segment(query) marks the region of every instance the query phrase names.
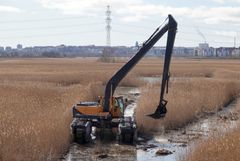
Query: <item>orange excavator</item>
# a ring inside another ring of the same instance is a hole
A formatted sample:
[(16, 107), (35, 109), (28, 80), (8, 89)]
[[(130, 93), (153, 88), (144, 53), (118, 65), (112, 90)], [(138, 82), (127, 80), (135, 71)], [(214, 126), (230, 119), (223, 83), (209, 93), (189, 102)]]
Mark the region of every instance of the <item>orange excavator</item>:
[(136, 123), (133, 117), (125, 117), (124, 113), (126, 106), (123, 97), (119, 97), (113, 96), (116, 88), (120, 82), (128, 73), (144, 56), (165, 33), (167, 33), (167, 39), (165, 55), (164, 62), (164, 66), (162, 76), (162, 82), (161, 86), (160, 101), (158, 106), (153, 114), (147, 115), (155, 119), (159, 119), (164, 117), (167, 112), (167, 107), (166, 109), (167, 102), (164, 98), (164, 93), (168, 91), (168, 84), (170, 75), (169, 72), (170, 63), (176, 34), (177, 30), (177, 23), (171, 15), (168, 15), (168, 18), (166, 19), (164, 24), (157, 28), (155, 32), (144, 42), (142, 46), (133, 57), (116, 72), (108, 82), (105, 89), (105, 96), (99, 96), (99, 100), (95, 102), (80, 102), (72, 107), (73, 115), (73, 120), (71, 124), (72, 133), (74, 140), (83, 143), (91, 140), (92, 125), (100, 129), (110, 128), (118, 128), (118, 137), (120, 141), (125, 142), (133, 142), (136, 135), (136, 131), (137, 127)]

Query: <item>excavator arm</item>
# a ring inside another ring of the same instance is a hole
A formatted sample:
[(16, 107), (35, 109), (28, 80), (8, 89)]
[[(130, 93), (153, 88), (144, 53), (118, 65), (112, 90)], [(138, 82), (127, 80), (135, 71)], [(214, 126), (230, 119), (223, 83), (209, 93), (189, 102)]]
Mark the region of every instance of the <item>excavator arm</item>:
[(163, 27), (159, 26), (156, 30), (150, 37), (142, 46), (138, 51), (121, 69), (117, 71), (114, 75), (108, 82), (105, 89), (105, 99), (103, 109), (104, 112), (109, 112), (110, 106), (110, 100), (112, 97), (114, 93), (116, 88), (120, 82), (128, 73), (142, 58), (154, 45), (167, 31), (168, 33), (167, 38), (167, 42), (165, 56), (163, 72), (161, 88), (160, 101), (158, 106), (154, 114), (148, 115), (155, 119), (157, 119), (165, 116), (166, 112), (167, 112), (166, 107), (167, 102), (164, 98), (165, 88), (168, 84), (169, 76), (169, 69), (172, 52), (174, 44), (175, 37), (177, 29), (177, 23), (171, 15), (168, 15), (168, 23), (166, 23)]

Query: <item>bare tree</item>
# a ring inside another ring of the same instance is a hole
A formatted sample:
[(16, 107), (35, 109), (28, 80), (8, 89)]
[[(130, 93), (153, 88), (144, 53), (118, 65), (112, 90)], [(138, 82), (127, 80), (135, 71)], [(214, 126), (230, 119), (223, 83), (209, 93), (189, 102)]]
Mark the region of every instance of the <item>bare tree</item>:
[(115, 61), (115, 59), (113, 55), (114, 51), (111, 47), (107, 47), (103, 49), (101, 57), (98, 59), (102, 62), (114, 63)]

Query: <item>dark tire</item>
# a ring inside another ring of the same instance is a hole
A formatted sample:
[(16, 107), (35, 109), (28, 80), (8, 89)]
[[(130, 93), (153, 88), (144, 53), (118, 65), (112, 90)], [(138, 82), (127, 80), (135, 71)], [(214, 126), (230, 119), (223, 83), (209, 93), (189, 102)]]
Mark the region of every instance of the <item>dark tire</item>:
[(100, 139), (100, 140), (104, 140), (105, 136), (104, 135), (104, 130), (102, 128), (99, 133)]
[(134, 133), (132, 133), (130, 137), (129, 143), (131, 143), (131, 145), (134, 141)]
[(79, 143), (80, 144), (86, 143), (85, 142), (85, 133), (82, 129), (78, 129), (80, 130), (77, 130), (75, 137), (75, 142)]
[(75, 128), (72, 129), (73, 141), (81, 144), (85, 143), (89, 143), (87, 142), (91, 141), (92, 124), (91, 122), (90, 122), (86, 122), (85, 126), (81, 127)]
[(121, 133), (119, 136), (121, 137), (119, 139), (120, 143), (124, 143), (125, 141), (125, 133)]
[(89, 142), (91, 139), (92, 127), (92, 123), (91, 122), (87, 122), (86, 125), (84, 136), (83, 135), (84, 141), (85, 143)]
[(126, 134), (127, 133), (121, 133), (119, 136), (119, 142), (122, 143), (126, 143), (130, 144), (134, 143), (134, 133), (130, 133)]
[(72, 141), (75, 142), (77, 141), (76, 136), (76, 128), (72, 128)]

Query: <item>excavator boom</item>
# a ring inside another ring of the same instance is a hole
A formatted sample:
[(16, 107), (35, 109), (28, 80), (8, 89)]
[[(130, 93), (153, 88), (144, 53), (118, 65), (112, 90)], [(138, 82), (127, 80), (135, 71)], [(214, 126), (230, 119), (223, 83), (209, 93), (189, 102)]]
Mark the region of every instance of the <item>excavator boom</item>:
[(165, 88), (168, 83), (169, 77), (169, 69), (172, 52), (174, 44), (175, 37), (177, 29), (177, 23), (171, 15), (168, 15), (168, 23), (166, 24), (162, 27), (161, 26), (156, 29), (156, 30), (150, 37), (142, 46), (138, 51), (121, 69), (117, 71), (114, 75), (108, 82), (105, 89), (105, 100), (103, 108), (104, 113), (105, 112), (109, 112), (110, 106), (110, 100), (112, 97), (114, 93), (116, 88), (120, 82), (128, 73), (142, 58), (154, 45), (166, 32), (168, 32), (166, 50), (164, 64), (162, 81), (161, 88), (160, 102), (154, 114), (148, 115), (156, 119), (164, 116), (166, 112), (166, 105), (167, 101), (163, 98), (164, 96)]

